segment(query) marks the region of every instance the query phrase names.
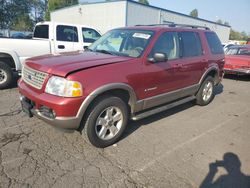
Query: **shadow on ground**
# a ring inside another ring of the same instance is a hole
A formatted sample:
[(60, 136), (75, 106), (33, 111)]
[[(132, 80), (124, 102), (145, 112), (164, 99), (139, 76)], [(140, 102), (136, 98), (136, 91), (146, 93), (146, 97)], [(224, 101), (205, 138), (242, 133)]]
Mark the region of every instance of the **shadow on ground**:
[[(193, 101), (180, 105), (168, 110), (162, 112), (148, 117), (138, 121), (131, 121), (129, 122), (127, 127), (122, 136), (121, 140), (125, 138), (131, 134), (142, 126), (145, 126), (151, 124), (151, 123), (171, 116), (177, 113), (188, 109), (191, 107), (196, 106), (195, 101)], [(222, 93), (223, 91), (224, 86), (221, 84), (219, 84), (219, 85), (215, 87), (215, 95), (218, 95)]]
[[(217, 161), (209, 164), (209, 171), (207, 175), (203, 181), (200, 186), (200, 188), (250, 188), (250, 176), (248, 176), (241, 172), (241, 162), (239, 158), (236, 154), (228, 152), (230, 153), (224, 153), (223, 160), (221, 161)], [(224, 168), (227, 172), (227, 174), (223, 175), (222, 175), (215, 180), (214, 179), (218, 171), (218, 168)]]

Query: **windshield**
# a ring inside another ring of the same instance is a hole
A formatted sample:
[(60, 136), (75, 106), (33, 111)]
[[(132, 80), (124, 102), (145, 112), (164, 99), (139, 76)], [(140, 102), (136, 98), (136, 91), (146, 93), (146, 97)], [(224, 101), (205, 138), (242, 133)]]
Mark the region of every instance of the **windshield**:
[(113, 30), (109, 32), (104, 35), (90, 46), (88, 49), (92, 51), (104, 53), (121, 56), (136, 57), (140, 57), (143, 53), (149, 43), (150, 39), (152, 38), (153, 32), (154, 31), (137, 30), (123, 29), (119, 29), (117, 30)]

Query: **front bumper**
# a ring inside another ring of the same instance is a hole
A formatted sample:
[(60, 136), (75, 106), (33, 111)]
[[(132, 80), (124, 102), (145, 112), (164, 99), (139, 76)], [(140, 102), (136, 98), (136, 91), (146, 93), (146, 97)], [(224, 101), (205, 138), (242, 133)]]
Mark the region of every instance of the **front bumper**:
[(245, 75), (250, 75), (250, 69), (230, 69), (224, 68), (225, 75), (226, 74), (230, 74)]
[[(23, 109), (23, 111), (27, 113), (30, 117), (35, 116), (40, 119), (53, 126), (53, 127), (65, 129), (78, 129), (80, 125), (82, 116), (80, 116), (79, 110), (81, 105), (85, 98), (66, 98), (54, 96), (44, 93), (40, 93), (29, 86), (21, 80), (18, 83), (19, 91), (21, 96), (20, 99)], [(45, 114), (43, 108), (45, 107), (53, 111), (53, 115), (49, 116)]]

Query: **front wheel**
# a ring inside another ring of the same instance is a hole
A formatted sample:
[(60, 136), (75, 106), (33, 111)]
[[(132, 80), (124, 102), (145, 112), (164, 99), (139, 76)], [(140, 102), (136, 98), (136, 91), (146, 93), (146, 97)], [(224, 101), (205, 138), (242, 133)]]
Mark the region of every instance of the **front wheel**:
[(4, 89), (7, 88), (11, 85), (13, 78), (13, 73), (11, 69), (8, 65), (3, 62), (0, 61), (0, 89)]
[(128, 118), (128, 110), (127, 106), (123, 100), (117, 97), (113, 96), (105, 96), (105, 97), (97, 99), (89, 111), (86, 122), (84, 127), (84, 131), (90, 143), (97, 147), (102, 148), (106, 147), (113, 144), (118, 141), (125, 129), (127, 124)]
[(201, 106), (204, 106), (208, 104), (213, 100), (215, 95), (214, 92), (214, 81), (213, 77), (209, 76), (203, 81), (203, 82), (196, 96), (196, 103)]

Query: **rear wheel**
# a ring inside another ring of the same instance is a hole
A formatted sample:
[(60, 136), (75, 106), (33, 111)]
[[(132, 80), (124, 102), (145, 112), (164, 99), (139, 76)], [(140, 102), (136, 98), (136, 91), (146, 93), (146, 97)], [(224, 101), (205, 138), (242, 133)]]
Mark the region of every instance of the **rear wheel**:
[(13, 78), (13, 73), (11, 69), (8, 65), (3, 62), (0, 61), (0, 89), (4, 89), (10, 86), (12, 82)]
[(97, 99), (89, 111), (86, 122), (84, 127), (84, 131), (90, 143), (97, 147), (102, 148), (106, 147), (113, 144), (119, 140), (126, 127), (128, 119), (128, 110), (127, 106), (123, 100), (117, 97), (113, 96), (105, 96), (105, 97)]
[(196, 103), (201, 106), (204, 106), (208, 104), (213, 100), (215, 95), (214, 92), (214, 81), (213, 77), (209, 76), (203, 81), (203, 82), (196, 96)]

